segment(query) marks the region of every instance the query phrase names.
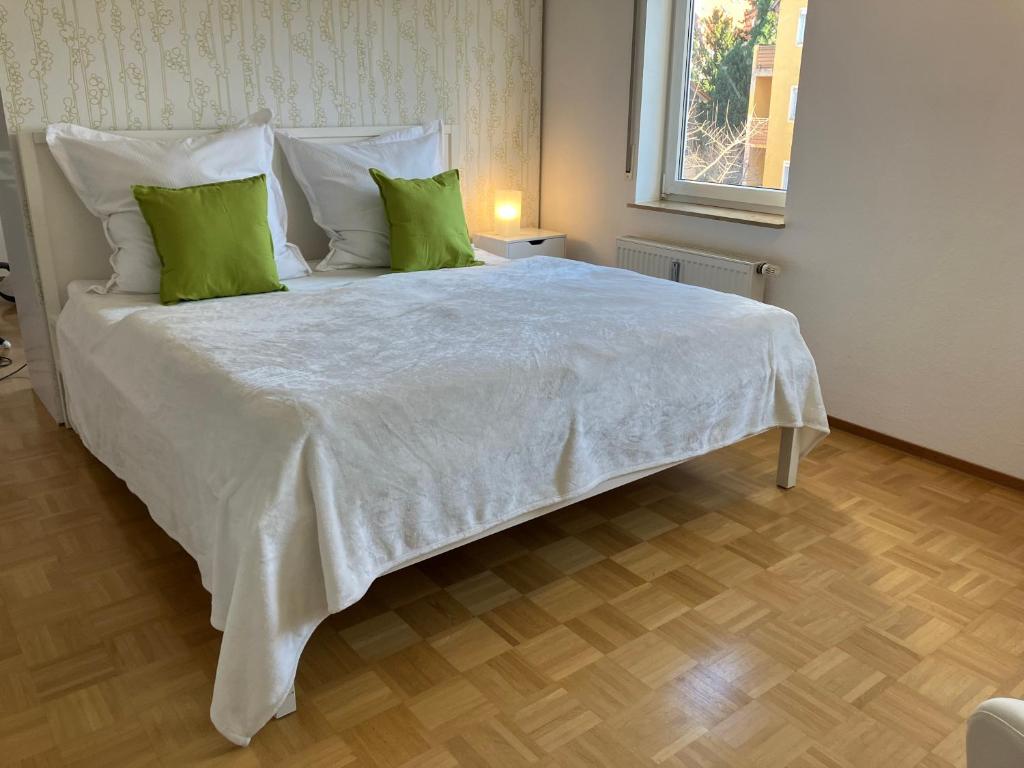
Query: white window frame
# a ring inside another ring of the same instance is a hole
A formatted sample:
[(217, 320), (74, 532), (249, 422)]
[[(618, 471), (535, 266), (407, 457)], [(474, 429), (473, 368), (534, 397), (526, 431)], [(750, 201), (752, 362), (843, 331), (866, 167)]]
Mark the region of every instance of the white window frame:
[(774, 189), (682, 180), (678, 178), (684, 146), (684, 124), (685, 100), (689, 83), (691, 36), (690, 20), (693, 12), (693, 0), (676, 0), (674, 6), (669, 98), (669, 106), (666, 125), (662, 195), (663, 199), (760, 211), (783, 213), (786, 202), (786, 191)]
[(805, 36), (806, 28), (807, 8), (805, 7), (800, 10), (797, 24), (796, 43), (795, 43), (798, 47), (803, 46)]
[(790, 169), (791, 165), (790, 160), (783, 161), (781, 184), (781, 188), (784, 190), (788, 190), (789, 177), (790, 173)]
[(787, 116), (788, 122), (795, 122), (798, 98), (798, 85), (793, 85), (790, 89), (790, 94), (789, 99)]

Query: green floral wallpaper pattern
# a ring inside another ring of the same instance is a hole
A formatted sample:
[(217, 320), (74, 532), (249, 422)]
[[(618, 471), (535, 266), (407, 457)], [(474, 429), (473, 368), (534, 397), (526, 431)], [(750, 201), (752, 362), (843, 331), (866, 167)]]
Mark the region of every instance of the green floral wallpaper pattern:
[(261, 107), (271, 107), (280, 126), (373, 125), (412, 124), (439, 117), (458, 127), (458, 154), (471, 228), (490, 228), (493, 190), (508, 187), (524, 190), (524, 222), (536, 222), (539, 185), (540, 83), (543, 0), (0, 0), (0, 84), (10, 130), (37, 128), (60, 120), (103, 129), (147, 129), (227, 126)]

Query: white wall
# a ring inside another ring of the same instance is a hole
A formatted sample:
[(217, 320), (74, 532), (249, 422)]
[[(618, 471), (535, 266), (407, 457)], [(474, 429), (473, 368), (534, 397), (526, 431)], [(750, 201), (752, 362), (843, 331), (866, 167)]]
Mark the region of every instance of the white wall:
[(1020, 99), (1020, 42), (1024, 37), (1024, 5), (1003, 0), (810, 1), (786, 229), (779, 231), (626, 208), (630, 187), (624, 176), (632, 4), (626, 0), (548, 0), (545, 15), (541, 220), (544, 227), (568, 232), (571, 257), (612, 264), (616, 235), (633, 234), (754, 256), (782, 264), (784, 275), (769, 287), (769, 300), (796, 313), (819, 367), (829, 414), (1017, 477), (1024, 477), (1024, 189), (1024, 100)]

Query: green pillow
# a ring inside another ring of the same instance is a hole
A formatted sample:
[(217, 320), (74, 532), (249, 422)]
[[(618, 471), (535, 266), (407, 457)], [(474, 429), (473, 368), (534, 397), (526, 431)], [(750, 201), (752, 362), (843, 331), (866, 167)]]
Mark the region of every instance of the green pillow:
[(390, 226), (390, 245), (392, 270), (404, 272), (468, 266), (480, 263), (475, 261), (462, 204), (458, 170), (448, 170), (429, 179), (407, 179), (391, 178), (373, 167), (368, 171), (379, 188)]
[(268, 196), (265, 175), (260, 175), (241, 180), (213, 183), (176, 189), (152, 186), (136, 185), (132, 187), (134, 196), (150, 229), (161, 264), (160, 299), (163, 304), (175, 304), (182, 300), (191, 300), (288, 290), (279, 281), (268, 218)]

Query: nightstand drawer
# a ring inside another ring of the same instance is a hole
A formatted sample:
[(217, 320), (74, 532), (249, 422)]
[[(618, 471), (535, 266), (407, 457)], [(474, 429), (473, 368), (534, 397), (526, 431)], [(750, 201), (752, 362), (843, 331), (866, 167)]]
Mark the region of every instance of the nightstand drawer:
[(519, 259), (540, 255), (558, 257), (565, 257), (565, 233), (526, 227), (511, 235), (507, 235), (491, 232), (474, 234), (473, 239), (474, 246), (490, 253), (510, 259)]
[(507, 259), (518, 259), (541, 255), (559, 257), (564, 257), (565, 251), (565, 237), (553, 237), (541, 239), (509, 243), (507, 247)]

